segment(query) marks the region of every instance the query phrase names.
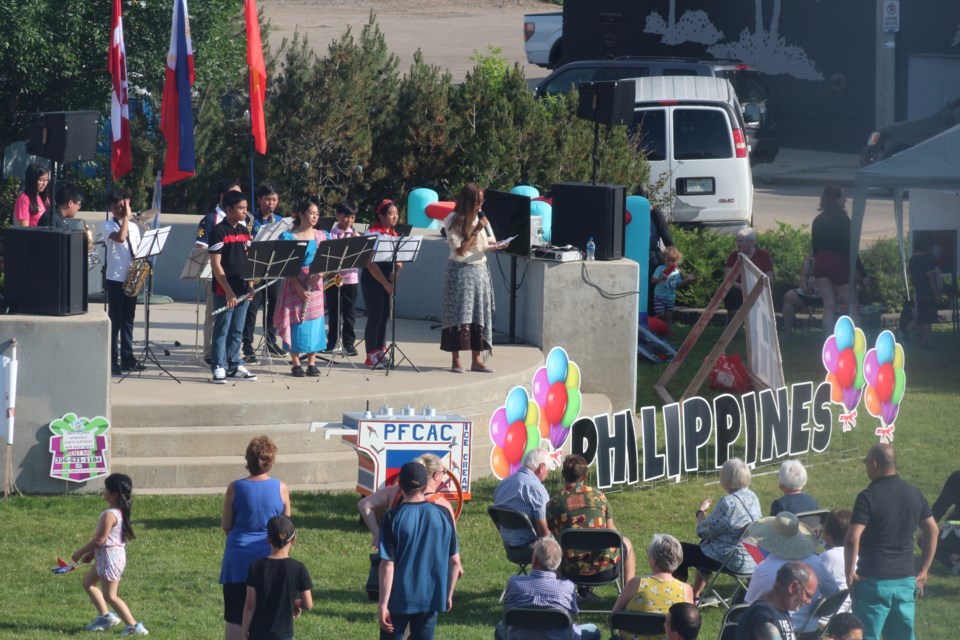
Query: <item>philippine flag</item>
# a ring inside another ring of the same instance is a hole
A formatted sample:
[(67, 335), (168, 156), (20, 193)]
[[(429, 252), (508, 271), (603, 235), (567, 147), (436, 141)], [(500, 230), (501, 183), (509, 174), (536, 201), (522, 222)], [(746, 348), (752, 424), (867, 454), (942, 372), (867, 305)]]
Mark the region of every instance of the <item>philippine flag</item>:
[(192, 176), (195, 172), (194, 126), (191, 99), (191, 86), (194, 81), (194, 64), (186, 0), (174, 0), (172, 27), (162, 102), (160, 127), (166, 142), (166, 160), (161, 184), (166, 185)]
[(111, 151), (111, 166), (114, 180), (128, 174), (132, 168), (131, 140), (128, 104), (128, 87), (121, 7), (120, 0), (113, 0), (113, 7), (110, 44), (108, 59), (108, 70), (112, 78), (111, 107), (111, 126), (112, 130)]

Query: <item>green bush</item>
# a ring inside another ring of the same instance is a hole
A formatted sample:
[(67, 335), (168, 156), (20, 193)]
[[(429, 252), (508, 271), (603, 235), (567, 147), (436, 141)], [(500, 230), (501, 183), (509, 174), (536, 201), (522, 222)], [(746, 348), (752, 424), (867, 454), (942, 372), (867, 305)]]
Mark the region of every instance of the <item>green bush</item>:
[(773, 260), (775, 271), (773, 294), (774, 305), (776, 309), (780, 309), (784, 295), (788, 291), (800, 285), (800, 275), (804, 259), (811, 253), (811, 237), (806, 225), (796, 228), (782, 222), (777, 222), (777, 229), (758, 232), (757, 246), (767, 251)]
[(892, 312), (898, 312), (902, 309), (904, 296), (903, 271), (897, 240), (893, 237), (876, 240), (867, 250), (861, 252), (861, 259), (871, 280), (870, 286), (864, 292), (861, 288), (862, 303), (874, 303), (882, 305)]
[(722, 282), (724, 266), (729, 255), (735, 248), (734, 236), (719, 234), (711, 230), (701, 229), (688, 230), (672, 226), (671, 231), (675, 245), (682, 254), (681, 273), (685, 275), (692, 274), (696, 276), (696, 280), (678, 292), (678, 305), (701, 308), (706, 306)]

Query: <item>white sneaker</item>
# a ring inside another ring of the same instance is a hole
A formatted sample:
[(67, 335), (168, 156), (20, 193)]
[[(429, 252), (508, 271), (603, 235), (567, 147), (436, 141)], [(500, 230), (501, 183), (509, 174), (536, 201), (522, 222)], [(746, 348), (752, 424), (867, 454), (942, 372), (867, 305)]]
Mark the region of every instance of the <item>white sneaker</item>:
[(249, 371), (243, 365), (239, 365), (235, 368), (225, 374), (228, 377), (246, 381), (255, 381), (258, 377)]
[(226, 370), (222, 367), (216, 367), (213, 371), (213, 377), (211, 382), (215, 384), (225, 384), (226, 380)]
[(133, 635), (142, 635), (144, 636), (149, 634), (149, 631), (143, 626), (142, 622), (138, 622), (134, 625), (128, 625), (120, 635), (126, 636)]
[(84, 628), (88, 631), (95, 632), (99, 632), (107, 630), (121, 624), (121, 620), (117, 615), (112, 612), (109, 612), (105, 615), (99, 616)]

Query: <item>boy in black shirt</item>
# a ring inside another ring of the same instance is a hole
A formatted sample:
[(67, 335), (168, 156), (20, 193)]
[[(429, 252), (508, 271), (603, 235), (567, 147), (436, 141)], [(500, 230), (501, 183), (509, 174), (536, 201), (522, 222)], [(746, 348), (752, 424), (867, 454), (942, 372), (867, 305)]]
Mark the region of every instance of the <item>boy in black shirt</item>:
[(281, 515), (272, 518), (268, 523), (267, 533), (272, 549), (270, 556), (254, 562), (250, 567), (247, 580), (247, 591), (240, 637), (252, 640), (285, 640), (293, 637), (293, 620), (301, 615), (302, 609), (312, 609), (312, 581), (304, 565), (288, 556), (296, 535), (294, 524), (289, 517)]
[(256, 380), (256, 376), (245, 368), (240, 359), (240, 349), (249, 296), (253, 285), (244, 281), (243, 276), (247, 250), (252, 237), (243, 223), (247, 216), (247, 197), (239, 191), (229, 191), (224, 195), (223, 204), (225, 215), (223, 220), (213, 228), (209, 238), (210, 263), (214, 279), (214, 307), (226, 309), (215, 316), (211, 352), (213, 376), (212, 383), (224, 385), (227, 377), (249, 381)]

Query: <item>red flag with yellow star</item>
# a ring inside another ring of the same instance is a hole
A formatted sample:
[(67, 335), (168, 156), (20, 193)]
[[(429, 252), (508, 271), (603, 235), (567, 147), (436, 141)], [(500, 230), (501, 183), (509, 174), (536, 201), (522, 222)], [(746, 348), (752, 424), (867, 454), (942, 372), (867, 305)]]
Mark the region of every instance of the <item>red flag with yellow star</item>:
[(263, 55), (260, 29), (258, 19), (258, 13), (255, 0), (245, 0), (245, 18), (247, 37), (247, 61), (249, 74), (251, 129), (254, 140), (256, 151), (265, 155), (267, 148), (267, 141), (265, 124), (264, 109), (266, 90), (266, 70)]

